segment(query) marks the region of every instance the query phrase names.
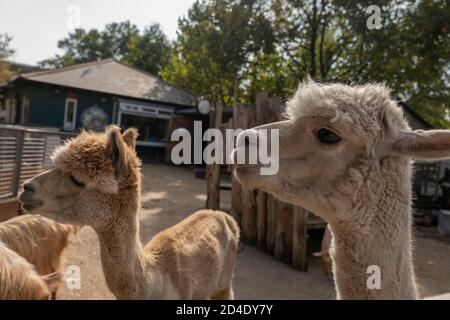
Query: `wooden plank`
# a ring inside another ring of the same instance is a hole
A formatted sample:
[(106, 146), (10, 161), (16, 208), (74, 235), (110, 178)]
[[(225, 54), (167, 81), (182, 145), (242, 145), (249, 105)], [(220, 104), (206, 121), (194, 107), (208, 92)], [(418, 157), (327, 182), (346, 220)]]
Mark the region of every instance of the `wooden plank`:
[(242, 217), (241, 221), (242, 227), (241, 226), (242, 233), (241, 231), (243, 241), (248, 244), (252, 244), (256, 243), (257, 236), (256, 221), (256, 201), (254, 191), (242, 190), (241, 197), (242, 213)]
[(306, 271), (307, 269), (306, 257), (307, 239), (307, 219), (308, 213), (305, 209), (298, 207), (294, 207), (293, 218), (293, 232), (292, 255), (292, 264), (295, 269), (301, 271)]
[[(232, 178), (231, 195), (231, 213), (240, 226), (241, 224), (241, 218), (242, 214), (241, 205), (241, 186), (239, 182), (234, 178)], [(234, 129), (242, 128), (241, 127), (242, 122), (241, 118), (242, 108), (241, 104), (236, 102), (233, 107), (233, 117), (232, 121), (233, 121), (232, 125)], [(235, 168), (232, 168), (233, 173)]]
[[(257, 192), (257, 245), (259, 249), (264, 250), (266, 249), (266, 231), (267, 209), (267, 194), (259, 189)], [(268, 96), (267, 92), (262, 91), (262, 92), (257, 93), (256, 100), (256, 125), (262, 125), (266, 123), (266, 115), (268, 104)]]
[(267, 194), (259, 189), (257, 192), (257, 245), (260, 250), (266, 250), (266, 238), (267, 216)]
[(21, 181), (20, 182), (21, 172), (21, 167), (23, 147), (24, 137), (24, 132), (20, 130), (17, 134), (17, 144), (16, 161), (15, 161), (17, 165), (15, 167), (14, 180), (12, 189), (14, 197), (15, 196), (17, 196)]
[[(242, 188), (241, 195), (241, 207), (242, 211), (241, 222), (241, 233), (243, 241), (249, 244), (255, 244), (257, 239), (256, 216), (256, 203), (255, 194), (253, 190), (252, 191), (246, 190)], [(248, 108), (242, 114), (242, 128), (248, 128), (249, 118), (252, 116)]]
[(292, 253), (293, 221), (292, 217), (293, 207), (292, 205), (279, 201), (277, 204), (276, 218), (275, 233), (275, 246), (274, 253), (276, 258), (282, 261), (286, 262), (290, 262), (292, 257)]
[(274, 253), (275, 245), (276, 222), (276, 219), (277, 201), (272, 195), (268, 195), (267, 198), (267, 209), (266, 232), (266, 248), (267, 252), (272, 253)]
[[(207, 201), (206, 206), (208, 209), (217, 210), (220, 208), (220, 164), (216, 164), (207, 165), (206, 177), (207, 181)], [(220, 94), (220, 89), (217, 85), (215, 88), (215, 100), (213, 113), (211, 116), (212, 123), (214, 128), (221, 128), (222, 120), (222, 104)]]

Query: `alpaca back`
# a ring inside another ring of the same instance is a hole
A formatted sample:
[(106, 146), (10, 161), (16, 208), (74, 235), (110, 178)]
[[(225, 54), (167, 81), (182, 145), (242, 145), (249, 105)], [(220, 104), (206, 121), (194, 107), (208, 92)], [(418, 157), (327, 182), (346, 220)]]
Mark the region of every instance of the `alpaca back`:
[(51, 220), (38, 215), (22, 215), (1, 223), (0, 224), (0, 240), (10, 248), (36, 267), (37, 272), (41, 275), (45, 275), (60, 271), (63, 267), (64, 253), (68, 245), (68, 235), (77, 231), (76, 227), (69, 225), (63, 225)]
[(166, 282), (163, 286), (165, 290), (164, 295), (160, 292), (154, 296), (158, 298), (181, 299), (219, 299), (232, 298), (231, 286), (239, 240), (239, 227), (233, 218), (224, 212), (208, 210), (201, 210), (194, 213), (184, 220), (158, 234), (148, 243), (144, 249), (153, 264), (160, 270), (160, 274), (165, 274), (165, 280), (169, 279), (170, 284)]
[(50, 297), (50, 291), (61, 279), (61, 273), (56, 273), (42, 277), (36, 272), (35, 268), (22, 257), (10, 249), (4, 244), (0, 242), (0, 300), (48, 300)]

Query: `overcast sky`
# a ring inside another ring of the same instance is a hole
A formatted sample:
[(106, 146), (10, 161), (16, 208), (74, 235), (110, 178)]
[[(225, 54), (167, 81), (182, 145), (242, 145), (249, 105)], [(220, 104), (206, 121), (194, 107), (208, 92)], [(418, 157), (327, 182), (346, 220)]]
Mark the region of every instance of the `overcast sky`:
[(50, 57), (60, 52), (57, 46), (57, 41), (65, 37), (74, 26), (80, 26), (86, 29), (94, 28), (101, 29), (108, 23), (129, 20), (141, 29), (153, 22), (158, 22), (170, 39), (174, 39), (176, 35), (178, 17), (185, 15), (195, 0), (11, 0), (0, 0), (0, 33), (7, 33), (14, 38), (10, 46), (16, 50), (16, 54), (10, 59), (18, 62), (32, 64)]

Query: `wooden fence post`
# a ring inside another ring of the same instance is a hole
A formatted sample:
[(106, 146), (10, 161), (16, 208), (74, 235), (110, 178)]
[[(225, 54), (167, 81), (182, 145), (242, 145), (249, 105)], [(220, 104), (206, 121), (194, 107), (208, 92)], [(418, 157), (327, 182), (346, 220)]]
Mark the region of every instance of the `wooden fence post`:
[[(266, 232), (267, 210), (267, 194), (261, 190), (257, 190), (257, 245), (259, 249), (264, 250), (266, 249)], [(262, 125), (266, 123), (268, 108), (268, 93), (263, 91), (258, 93), (256, 97), (256, 125)]]
[[(242, 189), (241, 194), (241, 204), (242, 212), (241, 225), (242, 237), (243, 241), (249, 244), (254, 244), (257, 239), (256, 216), (256, 203), (255, 194), (253, 190), (249, 191), (249, 190)], [(242, 121), (242, 128), (245, 129), (249, 128), (249, 124), (255, 121), (255, 120), (251, 118), (252, 114), (251, 114), (249, 109), (245, 109), (241, 119)]]
[[(236, 179), (232, 178), (231, 193), (231, 213), (240, 226), (241, 224), (241, 218), (242, 214), (241, 205), (241, 188), (242, 190), (240, 183)], [(242, 110), (242, 105), (236, 102), (233, 107), (233, 121), (232, 128), (237, 129), (241, 128), (242, 124), (241, 116)], [(234, 172), (234, 165), (231, 170)]]
[(275, 232), (275, 246), (274, 253), (276, 258), (282, 261), (290, 262), (292, 258), (293, 232), (293, 220), (292, 218), (293, 206), (289, 204), (279, 201), (277, 206)]
[[(220, 175), (221, 165), (216, 163), (207, 166), (206, 176), (207, 182), (207, 199), (206, 206), (208, 209), (217, 210), (220, 208)], [(215, 99), (213, 114), (210, 115), (210, 127), (216, 128), (220, 129), (222, 124), (222, 105), (220, 93), (220, 87), (216, 86), (214, 89)]]
[(275, 247), (276, 220), (277, 202), (277, 201), (272, 195), (268, 195), (267, 198), (267, 205), (266, 238), (266, 248), (267, 252), (272, 253), (274, 253)]
[(16, 143), (16, 154), (14, 172), (14, 177), (12, 191), (13, 189), (13, 197), (17, 197), (20, 186), (21, 175), (22, 163), (22, 157), (24, 145), (25, 136), (25, 132), (23, 130), (19, 130), (18, 132), (17, 130)]
[(259, 249), (265, 251), (266, 249), (266, 237), (267, 215), (267, 194), (259, 189), (257, 192), (257, 245)]
[(292, 256), (292, 264), (294, 268), (300, 271), (306, 271), (307, 269), (306, 257), (307, 239), (307, 219), (308, 213), (305, 209), (298, 207), (294, 207), (293, 218), (293, 233)]

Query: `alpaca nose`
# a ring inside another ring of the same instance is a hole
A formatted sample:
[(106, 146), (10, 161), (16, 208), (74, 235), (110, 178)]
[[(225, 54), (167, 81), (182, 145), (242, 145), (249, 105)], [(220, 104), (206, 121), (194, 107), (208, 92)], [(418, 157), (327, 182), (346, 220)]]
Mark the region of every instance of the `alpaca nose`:
[(30, 182), (25, 182), (23, 185), (23, 187), (24, 191), (33, 192), (36, 190), (35, 186)]

